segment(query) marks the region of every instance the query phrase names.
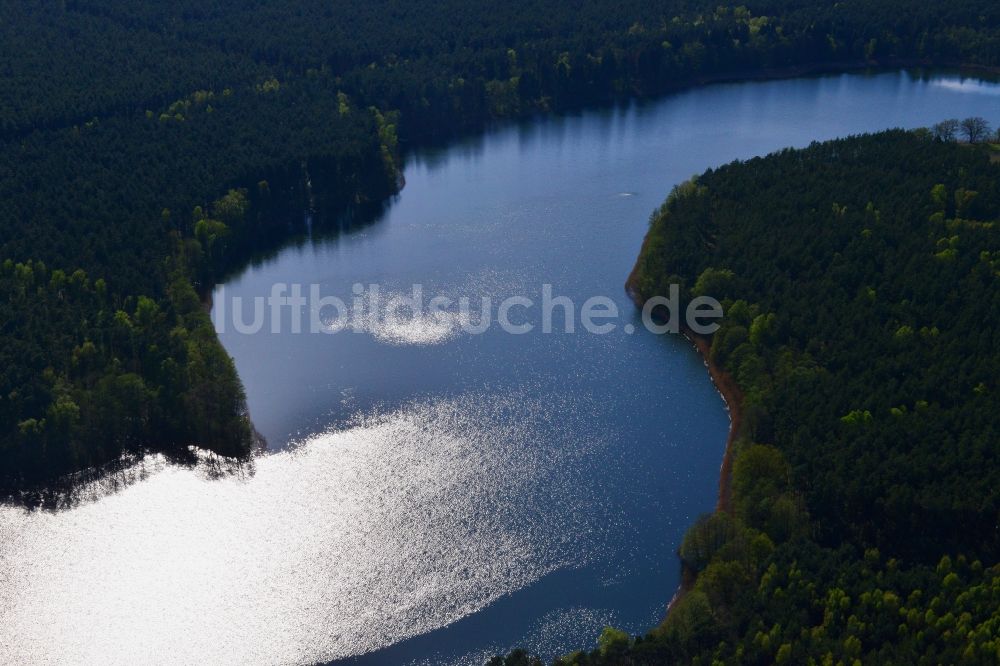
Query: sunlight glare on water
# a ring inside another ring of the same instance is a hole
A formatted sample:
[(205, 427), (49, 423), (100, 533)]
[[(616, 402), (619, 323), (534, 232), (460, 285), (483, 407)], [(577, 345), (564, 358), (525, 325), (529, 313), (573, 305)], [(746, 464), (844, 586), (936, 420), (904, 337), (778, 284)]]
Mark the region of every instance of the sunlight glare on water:
[(0, 662), (125, 664), (151, 660), (174, 663), (306, 663), (366, 652), (451, 622), (561, 566), (578, 566), (585, 549), (575, 535), (593, 534), (607, 518), (581, 483), (581, 471), (601, 454), (598, 437), (581, 442), (580, 425), (559, 415), (587, 413), (586, 407), (568, 398), (489, 394), (413, 404), (388, 415), (358, 417), (353, 427), (311, 438), (290, 450), (256, 459), (255, 473), (211, 481), (196, 471), (149, 459), (150, 479), (76, 508), (71, 515), (0, 508), (0, 627)]

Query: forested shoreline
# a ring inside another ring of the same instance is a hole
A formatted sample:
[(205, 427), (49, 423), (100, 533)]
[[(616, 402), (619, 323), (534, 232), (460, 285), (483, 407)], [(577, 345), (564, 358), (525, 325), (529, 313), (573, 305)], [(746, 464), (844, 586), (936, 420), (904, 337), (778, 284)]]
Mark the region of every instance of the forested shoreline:
[[(732, 443), (732, 498), (690, 528), (678, 552), (688, 583), (662, 625), (643, 638), (606, 629), (596, 651), (576, 653), (558, 661), (563, 664), (760, 663), (993, 663), (1000, 655), (999, 478), (995, 464), (1000, 425), (994, 406), (999, 374), (1000, 252), (1000, 170), (986, 147), (962, 145), (921, 132), (895, 131), (822, 143), (713, 169), (677, 188), (655, 215), (628, 288), (640, 303), (676, 283), (687, 298), (705, 294), (723, 299), (726, 319), (703, 348), (712, 366), (734, 378), (742, 397)], [(522, 652), (495, 663), (536, 663)]]
[(3, 344), (0, 357), (0, 486), (15, 489), (147, 450), (184, 450), (191, 443), (227, 455), (246, 455), (253, 442), (236, 371), (194, 303), (226, 271), (302, 229), (306, 174), (329, 214), (360, 204), (381, 201), (398, 190), (401, 145), (479, 129), (488, 122), (657, 93), (721, 77), (757, 75), (786, 68), (912, 62), (1000, 66), (1000, 17), (995, 4), (971, 0), (941, 8), (908, 1), (874, 12), (864, 3), (761, 2), (731, 7), (685, 2), (552, 3), (542, 10), (532, 3), (433, 3), (418, 9), (388, 1), (335, 10), (321, 3), (140, 3), (118, 0), (11, 2), (0, 30), (4, 68), (0, 69), (0, 197), (0, 279), (3, 283)]
[(0, 277), (4, 291), (0, 386), (0, 486), (18, 488), (146, 450), (183, 450), (192, 443), (226, 455), (246, 455), (253, 443), (238, 376), (195, 301), (224, 273), (251, 255), (300, 231), (306, 173), (327, 212), (385, 199), (399, 187), (400, 140), (415, 142), (478, 128), (490, 121), (657, 93), (717, 77), (750, 76), (788, 67), (891, 63), (896, 59), (993, 67), (1000, 65), (997, 7), (984, 1), (934, 8), (903, 1), (907, 16), (850, 2), (835, 9), (816, 3), (763, 2), (728, 8), (688, 3), (554, 3), (543, 12), (517, 3), (435, 3), (417, 10), (389, 2), (335, 10), (309, 1), (283, 5), (183, 2), (166, 5), (106, 0), (12, 3), (0, 29), (6, 66), (0, 73), (5, 92), (0, 114), (0, 197)]
[[(255, 441), (236, 369), (217, 339), (201, 301), (221, 276), (303, 230), (302, 211), (313, 204), (327, 218), (386, 200), (398, 191), (406, 146), (480, 130), (491, 122), (653, 95), (709, 81), (872, 66), (938, 65), (1000, 68), (1000, 5), (983, 0), (947, 3), (773, 0), (726, 6), (694, 0), (658, 1), (361, 3), (352, 7), (302, 0), (280, 3), (222, 1), (20, 0), (6, 4), (0, 33), (0, 372), (0, 492), (15, 492), (147, 451), (183, 452), (192, 444), (235, 459), (247, 456)], [(727, 321), (711, 341), (711, 361), (735, 377), (744, 395), (733, 454), (731, 510), (704, 517), (689, 532), (679, 552), (686, 571), (698, 577), (661, 627), (638, 639), (607, 629), (596, 652), (571, 655), (563, 663), (806, 663), (927, 663), (1000, 660), (1000, 585), (996, 454), (1000, 252), (994, 227), (1000, 211), (997, 170), (983, 151), (908, 132), (830, 142), (712, 170), (678, 189), (654, 217), (633, 285), (641, 299), (669, 283), (726, 299)], [(531, 661), (519, 652), (508, 663)]]
[[(301, 229), (307, 177), (326, 212), (383, 200), (398, 189), (401, 145), (477, 130), (491, 121), (657, 93), (721, 77), (757, 76), (787, 68), (912, 61), (996, 67), (1000, 62), (997, 6), (977, 0), (935, 8), (908, 0), (874, 10), (860, 2), (829, 5), (778, 0), (728, 7), (689, 2), (547, 3), (426, 3), (418, 8), (390, 1), (336, 8), (307, 0), (278, 4), (185, 1), (167, 4), (115, 0), (12, 2), (0, 27), (4, 99), (0, 111), (0, 258), (8, 291), (0, 356), (0, 486), (23, 486), (114, 459), (120, 453), (197, 445), (228, 453), (249, 451), (248, 427), (237, 426), (235, 439), (207, 421), (234, 424), (244, 420), (236, 371), (220, 360), (209, 374), (228, 399), (222, 405), (203, 405), (194, 386), (204, 385), (197, 357), (226, 355), (211, 334), (167, 342), (147, 336), (133, 324), (150, 301), (177, 331), (185, 328), (169, 287), (182, 278), (203, 295), (224, 272)], [(84, 294), (100, 282), (103, 296), (79, 308), (53, 275), (74, 275)], [(212, 211), (231, 189), (248, 199), (238, 218)], [(110, 444), (99, 435), (112, 414), (131, 425)], [(48, 313), (69, 298), (75, 321)], [(157, 348), (149, 359), (123, 349)], [(79, 369), (80, 353), (93, 359), (85, 372)]]

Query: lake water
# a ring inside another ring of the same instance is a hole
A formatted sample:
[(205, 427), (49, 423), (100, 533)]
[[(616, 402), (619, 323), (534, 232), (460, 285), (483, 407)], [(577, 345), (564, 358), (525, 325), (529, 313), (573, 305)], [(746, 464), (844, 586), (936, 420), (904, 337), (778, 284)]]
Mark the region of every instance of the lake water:
[[(215, 318), (246, 387), (251, 414), (270, 447), (247, 468), (221, 477), (151, 457), (132, 471), (133, 481), (114, 491), (95, 486), (88, 501), (56, 513), (0, 506), (0, 663), (309, 663), (344, 660), (365, 664), (476, 663), (519, 644), (548, 657), (592, 644), (605, 624), (640, 633), (658, 623), (678, 582), (677, 546), (686, 527), (712, 507), (729, 419), (700, 359), (684, 340), (645, 331), (621, 288), (641, 245), (650, 214), (675, 184), (711, 166), (817, 140), (897, 126), (912, 127), (974, 114), (1000, 122), (1000, 86), (947, 74), (924, 76), (898, 72), (714, 85), (649, 102), (514, 125), (406, 158), (406, 188), (378, 220), (337, 234), (307, 239), (250, 268), (215, 291)], [(279, 332), (239, 333), (231, 320), (235, 296), (248, 304), (282, 282), (352, 301), (354, 285), (377, 285), (386, 300), (421, 284), (425, 297), (492, 297), (495, 306), (510, 295), (531, 298), (535, 308), (514, 308), (510, 319), (537, 325), (529, 334), (511, 335), (495, 325), (480, 335), (463, 330), (468, 320), (452, 309), (428, 321), (382, 321), (367, 311), (353, 331), (295, 335), (286, 316)], [(603, 336), (582, 331), (578, 316), (585, 300), (608, 296), (621, 313)], [(576, 333), (567, 333), (560, 308), (550, 334), (541, 330), (542, 285), (576, 303)]]

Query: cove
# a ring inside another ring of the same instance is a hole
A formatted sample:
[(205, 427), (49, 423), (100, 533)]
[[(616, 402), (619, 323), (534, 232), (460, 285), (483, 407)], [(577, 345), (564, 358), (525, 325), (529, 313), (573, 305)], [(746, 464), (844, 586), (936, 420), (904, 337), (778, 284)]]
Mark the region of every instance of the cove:
[(541, 298), (544, 283), (579, 305), (592, 296), (612, 297), (622, 315), (607, 335), (534, 331), (514, 336), (495, 327), (473, 336), (447, 318), (432, 325), (374, 324), (335, 334), (239, 333), (230, 325), (221, 336), (239, 369), (255, 424), (271, 445), (245, 469), (218, 478), (150, 456), (137, 471), (140, 480), (61, 512), (0, 508), (0, 661), (133, 662), (153, 654), (178, 663), (479, 663), (492, 654), (521, 645), (546, 657), (593, 644), (605, 624), (641, 633), (658, 622), (678, 582), (677, 547), (686, 527), (713, 506), (729, 418), (701, 360), (682, 338), (646, 333), (622, 287), (644, 236), (649, 215), (675, 184), (712, 166), (836, 136), (974, 115), (995, 119), (997, 85), (944, 73), (888, 72), (708, 86), (648, 102), (507, 126), (434, 150), (415, 150), (406, 157), (404, 191), (372, 223), (304, 239), (253, 265), (217, 289), (213, 301), (267, 297), (275, 283), (321, 285), (323, 292), (350, 298), (354, 284), (378, 284), (386, 294), (407, 294), (415, 283), (434, 295)]

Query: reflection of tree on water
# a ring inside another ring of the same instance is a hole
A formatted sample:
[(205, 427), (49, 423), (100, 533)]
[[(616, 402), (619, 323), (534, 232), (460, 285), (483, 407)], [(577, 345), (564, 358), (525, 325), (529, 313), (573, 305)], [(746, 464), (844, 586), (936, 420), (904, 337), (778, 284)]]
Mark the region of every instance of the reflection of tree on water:
[[(210, 451), (193, 447), (167, 454), (126, 455), (117, 460), (99, 467), (87, 469), (59, 478), (43, 486), (11, 492), (0, 497), (0, 502), (31, 510), (38, 509), (52, 511), (66, 510), (96, 501), (147, 480), (153, 475), (169, 466), (185, 467), (195, 471), (204, 478), (214, 480), (234, 477), (249, 478), (255, 474), (255, 461), (253, 456), (244, 459), (221, 456)], [(266, 443), (261, 435), (254, 430), (257, 449), (263, 451), (266, 447)]]
[(249, 267), (259, 267), (273, 261), (284, 249), (336, 243), (340, 237), (362, 231), (384, 219), (386, 213), (395, 201), (396, 197), (367, 202), (346, 204), (316, 196), (308, 199), (313, 203), (307, 204), (297, 197), (276, 205), (268, 214), (272, 216), (271, 233), (258, 237), (252, 246), (245, 249), (217, 278), (216, 283), (220, 284), (240, 274)]

